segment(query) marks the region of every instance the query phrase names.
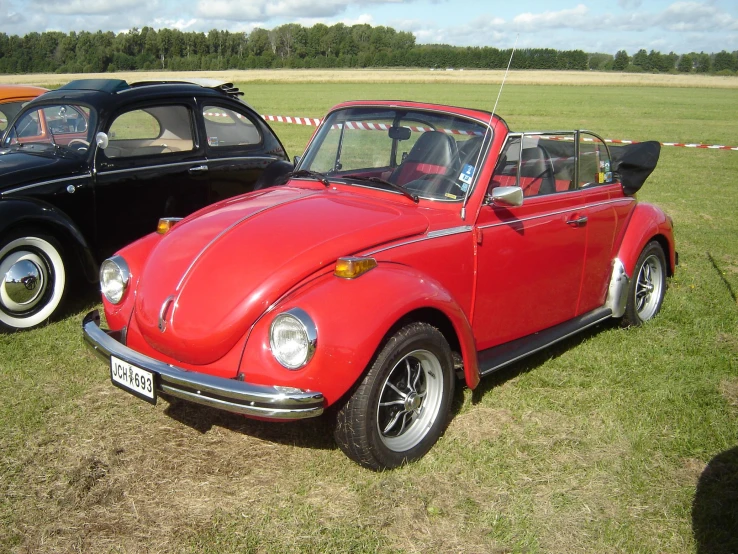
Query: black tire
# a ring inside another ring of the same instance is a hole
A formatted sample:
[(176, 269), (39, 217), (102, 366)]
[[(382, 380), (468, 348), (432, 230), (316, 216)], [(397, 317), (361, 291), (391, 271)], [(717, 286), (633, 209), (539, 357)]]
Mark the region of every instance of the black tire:
[(660, 310), (666, 290), (667, 267), (664, 252), (660, 244), (655, 241), (648, 243), (641, 253), (636, 264), (634, 273), (629, 287), (625, 313), (623, 319), (623, 325), (628, 326), (639, 326), (656, 316)]
[(25, 231), (15, 233), (0, 240), (0, 329), (16, 330), (33, 328), (44, 323), (55, 314), (62, 303), (67, 288), (67, 269), (60, 244), (56, 239), (42, 233)]
[(394, 334), (383, 346), (357, 387), (345, 403), (338, 409), (334, 434), (337, 443), (347, 456), (361, 465), (374, 470), (394, 468), (424, 456), (441, 436), (448, 422), (455, 380), (451, 350), (445, 338), (439, 330), (426, 323), (415, 322), (407, 325)]

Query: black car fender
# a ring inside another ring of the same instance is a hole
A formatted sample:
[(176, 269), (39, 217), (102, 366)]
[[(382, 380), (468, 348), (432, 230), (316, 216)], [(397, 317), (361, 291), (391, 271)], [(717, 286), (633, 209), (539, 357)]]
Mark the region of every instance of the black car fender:
[(16, 229), (36, 229), (47, 233), (57, 238), (73, 257), (88, 282), (93, 283), (98, 280), (98, 266), (87, 241), (77, 227), (65, 213), (48, 203), (36, 199), (20, 198), (5, 198), (0, 200), (0, 242), (9, 233)]

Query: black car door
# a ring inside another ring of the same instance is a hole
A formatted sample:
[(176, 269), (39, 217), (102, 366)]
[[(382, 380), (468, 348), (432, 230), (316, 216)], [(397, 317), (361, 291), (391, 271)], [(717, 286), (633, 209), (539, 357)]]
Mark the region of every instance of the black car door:
[(287, 157), (282, 146), (276, 137), (260, 118), (243, 104), (208, 98), (203, 100), (200, 105), (208, 166), (208, 172), (210, 184), (210, 200), (214, 202), (253, 190), (255, 182), (259, 179), (265, 167), (276, 160), (286, 160)]
[(197, 133), (194, 101), (189, 99), (177, 100), (171, 99), (166, 101), (149, 102), (128, 107), (114, 114), (103, 129), (108, 135), (108, 147), (97, 150), (95, 162), (96, 222), (96, 244), (99, 255), (107, 256), (122, 246), (155, 230), (159, 217), (183, 217), (206, 205), (209, 200), (208, 169), (204, 146)]

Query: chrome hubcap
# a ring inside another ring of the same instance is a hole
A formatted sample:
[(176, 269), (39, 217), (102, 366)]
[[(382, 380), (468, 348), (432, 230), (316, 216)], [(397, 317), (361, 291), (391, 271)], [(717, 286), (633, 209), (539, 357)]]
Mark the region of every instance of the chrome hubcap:
[(425, 350), (417, 350), (408, 354), (395, 365), (386, 380), (380, 394), (377, 413), (377, 427), (382, 442), (392, 450), (400, 452), (408, 450), (420, 443), (437, 418), (441, 404), (443, 393), (443, 375), (440, 363), (435, 355)]
[(635, 295), (635, 300), (636, 310), (640, 319), (644, 321), (649, 319), (654, 316), (658, 308), (661, 296), (663, 284), (663, 269), (660, 259), (654, 255), (650, 255), (644, 262), (637, 277)]
[(5, 310), (14, 313), (20, 313), (27, 312), (35, 307), (43, 296), (48, 284), (48, 279), (46, 266), (40, 256), (32, 252), (22, 251), (13, 253), (0, 262), (0, 275), (2, 275), (2, 282), (0, 282), (0, 302)]

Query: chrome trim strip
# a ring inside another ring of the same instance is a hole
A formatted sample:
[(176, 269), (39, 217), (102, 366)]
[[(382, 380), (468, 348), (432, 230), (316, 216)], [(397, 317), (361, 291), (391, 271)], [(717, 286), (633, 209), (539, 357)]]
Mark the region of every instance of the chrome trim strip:
[(366, 256), (372, 256), (385, 251), (399, 247), (434, 239), (470, 232), (473, 230), (473, 226), (461, 226), (452, 228), (430, 232), (424, 236), (384, 247), (364, 254)]
[(533, 220), (545, 217), (559, 215), (605, 205), (619, 203), (625, 201), (633, 202), (633, 198), (623, 198), (619, 199), (611, 200), (590, 204), (568, 208), (564, 210), (549, 212), (528, 217), (510, 220), (508, 221), (478, 226), (479, 229), (487, 229), (500, 226), (511, 225), (509, 224)]
[[(186, 162), (180, 162), (164, 164), (148, 165), (143, 165), (130, 168), (122, 169), (108, 170), (102, 169), (97, 172), (100, 176), (107, 175), (111, 175), (130, 172), (139, 172), (147, 170), (153, 170), (163, 168), (167, 168), (183, 166), (192, 166), (200, 164), (207, 164), (208, 160), (206, 159), (201, 159), (199, 160), (194, 160)], [(113, 160), (118, 160), (122, 158), (113, 158)], [(121, 159), (127, 159), (126, 157)]]
[(271, 419), (291, 420), (318, 416), (323, 413), (324, 400), (323, 393), (285, 387), (250, 384), (246, 382), (189, 371), (167, 364), (144, 355), (120, 343), (99, 326), (100, 320), (99, 313), (95, 309), (83, 318), (83, 332), (86, 343), (98, 356), (109, 362), (111, 355), (156, 374), (156, 386), (159, 391), (196, 403), (232, 412)]
[(472, 230), (472, 226), (466, 225), (467, 226), (462, 226), (439, 230), (433, 231), (427, 233), (427, 238), (434, 238), (469, 232)]
[(245, 160), (252, 160), (275, 161), (281, 159), (276, 157), (262, 156), (233, 156), (229, 157), (222, 157), (224, 158), (216, 157), (208, 157), (207, 160), (209, 162), (234, 161)]
[(628, 276), (623, 263), (619, 258), (615, 258), (611, 275), (605, 307), (611, 309), (613, 317), (617, 318), (622, 317), (625, 313), (630, 282), (630, 277)]
[(68, 177), (39, 182), (0, 192), (0, 196), (2, 196), (13, 193), (39, 186), (47, 185), (52, 184), (74, 180), (93, 177), (91, 173), (81, 175)]

